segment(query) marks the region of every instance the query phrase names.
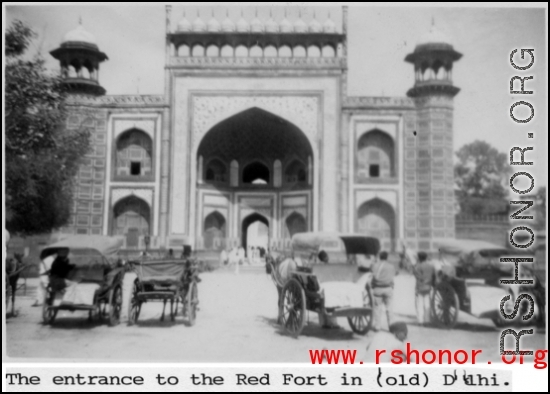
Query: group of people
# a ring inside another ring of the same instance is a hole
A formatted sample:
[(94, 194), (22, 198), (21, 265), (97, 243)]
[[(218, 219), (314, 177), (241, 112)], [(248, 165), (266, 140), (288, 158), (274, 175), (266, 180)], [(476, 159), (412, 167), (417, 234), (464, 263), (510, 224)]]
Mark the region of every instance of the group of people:
[[(367, 343), (365, 362), (389, 362), (389, 358), (393, 350), (399, 350), (404, 351), (404, 343), (408, 335), (408, 329), (405, 322), (395, 322), (393, 316), (394, 284), (394, 278), (396, 274), (396, 267), (388, 261), (388, 253), (383, 251), (379, 254), (379, 258), (372, 268), (372, 280), (371, 285), (374, 304), (373, 319), (373, 329), (375, 333)], [(431, 292), (435, 282), (436, 275), (435, 266), (428, 259), (427, 252), (418, 252), (414, 259), (415, 263), (412, 268), (412, 272), (415, 277), (415, 303), (418, 323), (422, 326), (428, 326), (431, 322)], [(385, 309), (388, 331), (381, 331)], [(376, 350), (387, 350), (379, 358)]]
[(265, 257), (267, 252), (266, 248), (252, 246), (248, 248), (248, 252), (247, 254), (243, 246), (238, 247), (234, 247), (229, 250), (223, 249), (220, 254), (220, 267), (227, 266), (241, 265), (248, 261), (248, 265), (253, 261), (258, 260)]
[[(379, 254), (379, 258), (372, 268), (372, 280), (371, 284), (374, 301), (373, 328), (376, 331), (380, 330), (382, 324), (384, 311), (385, 311), (388, 327), (390, 327), (393, 322), (394, 279), (396, 274), (396, 269), (394, 265), (388, 261), (388, 253), (384, 251)], [(431, 301), (430, 294), (435, 282), (436, 273), (434, 265), (428, 261), (428, 256), (426, 252), (418, 252), (416, 263), (413, 268), (413, 273), (416, 279), (415, 288), (415, 301), (418, 323), (423, 326), (431, 324)]]

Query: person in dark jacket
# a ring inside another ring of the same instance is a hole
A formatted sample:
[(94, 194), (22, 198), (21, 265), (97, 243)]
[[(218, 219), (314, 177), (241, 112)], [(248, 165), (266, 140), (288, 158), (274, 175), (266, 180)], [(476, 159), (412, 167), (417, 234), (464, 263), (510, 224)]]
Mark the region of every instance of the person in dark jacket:
[(53, 288), (59, 290), (66, 288), (68, 284), (66, 281), (69, 275), (75, 266), (70, 263), (67, 253), (60, 251), (58, 255), (51, 265), (50, 274), (50, 283)]
[(423, 326), (428, 325), (431, 321), (431, 317), (430, 294), (435, 281), (435, 270), (434, 265), (427, 260), (427, 254), (422, 251), (418, 253), (418, 262), (415, 266), (413, 272), (416, 279), (415, 292), (415, 297), (417, 316), (419, 323)]

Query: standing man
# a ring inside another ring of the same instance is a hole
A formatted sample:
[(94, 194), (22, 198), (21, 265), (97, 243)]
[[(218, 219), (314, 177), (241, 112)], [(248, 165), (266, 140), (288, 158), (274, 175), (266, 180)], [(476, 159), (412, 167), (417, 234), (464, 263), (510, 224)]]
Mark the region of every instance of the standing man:
[(374, 331), (379, 331), (381, 328), (381, 323), (383, 314), (383, 310), (385, 307), (388, 328), (391, 326), (393, 318), (393, 296), (394, 278), (396, 273), (395, 268), (392, 264), (387, 261), (388, 253), (384, 251), (382, 251), (379, 256), (379, 261), (374, 264), (372, 271), (373, 272), (372, 285), (374, 300), (374, 312), (373, 327)]
[(430, 295), (435, 279), (435, 268), (431, 263), (427, 261), (427, 253), (422, 251), (418, 253), (418, 262), (415, 266), (413, 272), (416, 279), (415, 296), (417, 315), (418, 320), (421, 325), (424, 326), (428, 325), (431, 321)]
[(55, 253), (46, 257), (40, 261), (39, 266), (39, 281), (37, 289), (36, 298), (35, 302), (32, 306), (41, 306), (44, 300), (46, 295), (46, 291), (49, 281), (49, 274), (51, 267), (57, 256)]

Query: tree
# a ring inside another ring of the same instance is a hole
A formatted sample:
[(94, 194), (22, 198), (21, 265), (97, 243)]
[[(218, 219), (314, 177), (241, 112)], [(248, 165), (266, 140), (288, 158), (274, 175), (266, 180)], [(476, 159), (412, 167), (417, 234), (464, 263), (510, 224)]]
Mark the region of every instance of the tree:
[(459, 160), (454, 169), (456, 186), (456, 195), (461, 213), (471, 215), (507, 214), (509, 202), (506, 186), (511, 170), (508, 163), (508, 158), (506, 154), (499, 151), (486, 142), (477, 140), (460, 148), (456, 154)]
[(67, 113), (65, 105), (66, 93), (60, 76), (52, 75), (46, 70), (43, 58), (39, 55), (29, 57), (26, 53), (30, 44), (35, 37), (35, 33), (21, 21), (16, 21), (6, 30), (5, 41), (5, 147), (6, 227), (12, 233), (25, 235), (48, 232), (66, 224), (71, 214), (73, 182), (81, 159), (89, 149), (89, 131), (84, 129), (68, 132), (64, 131)]

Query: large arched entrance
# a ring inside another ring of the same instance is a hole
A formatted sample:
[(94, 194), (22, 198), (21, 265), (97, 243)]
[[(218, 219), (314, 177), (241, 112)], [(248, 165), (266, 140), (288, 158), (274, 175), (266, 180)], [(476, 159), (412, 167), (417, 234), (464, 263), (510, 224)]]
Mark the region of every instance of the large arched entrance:
[(396, 220), (395, 212), (391, 205), (381, 199), (375, 198), (366, 202), (359, 207), (357, 214), (357, 220), (356, 231), (363, 234), (377, 238), (381, 241), (381, 245), (384, 250), (389, 251), (395, 250)]
[[(197, 191), (198, 211), (197, 232), (203, 236), (203, 241), (197, 243), (207, 249), (213, 249), (213, 243), (206, 239), (205, 228), (199, 228), (205, 223), (210, 212), (217, 210), (224, 212), (226, 228), (225, 235), (227, 247), (240, 246), (260, 246), (266, 249), (271, 248), (272, 244), (283, 245), (292, 232), (310, 230), (312, 219), (306, 215), (300, 223), (293, 223), (289, 233), (286, 218), (288, 211), (311, 212), (311, 207), (313, 184), (313, 150), (307, 137), (296, 125), (274, 114), (259, 108), (253, 107), (230, 117), (211, 128), (200, 142), (197, 153)], [(248, 216), (252, 212), (262, 212), (251, 222)], [(250, 239), (249, 234), (259, 234), (254, 240)]]
[(245, 218), (242, 222), (241, 236), (243, 249), (248, 252), (252, 248), (261, 248), (268, 249), (269, 245), (269, 221), (263, 216), (257, 213), (253, 213)]

